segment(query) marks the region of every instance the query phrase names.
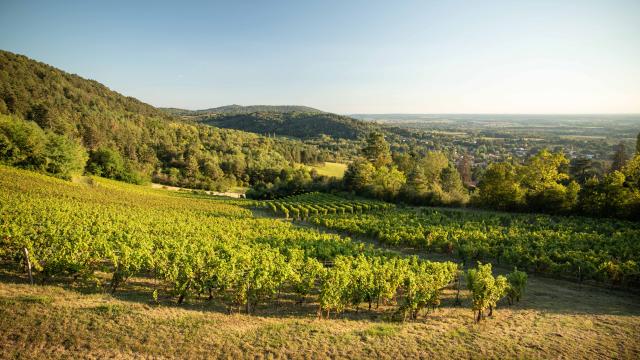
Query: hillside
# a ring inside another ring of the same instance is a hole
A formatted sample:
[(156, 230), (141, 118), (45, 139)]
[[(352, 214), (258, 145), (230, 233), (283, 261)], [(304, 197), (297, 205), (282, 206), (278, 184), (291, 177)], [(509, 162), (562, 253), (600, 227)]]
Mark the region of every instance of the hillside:
[(284, 113), (293, 112), (316, 113), (323, 113), (323, 111), (313, 108), (305, 106), (291, 105), (253, 105), (245, 106), (234, 104), (218, 107), (199, 110), (190, 110), (174, 108), (159, 108), (163, 111), (171, 115), (188, 116), (195, 116), (211, 114), (247, 114), (257, 112), (267, 112)]
[(198, 121), (202, 123), (222, 128), (236, 129), (261, 134), (273, 134), (304, 139), (315, 138), (326, 135), (336, 138), (355, 140), (364, 137), (367, 133), (380, 128), (378, 125), (367, 123), (345, 116), (327, 113), (291, 112), (284, 113), (264, 112), (256, 112), (247, 114), (224, 114), (200, 117)]
[(325, 161), (325, 155), (315, 147), (296, 141), (268, 138), (244, 132), (212, 128), (208, 126), (189, 123), (133, 98), (124, 96), (93, 80), (88, 80), (26, 57), (0, 50), (0, 116), (4, 116), (0, 130), (0, 141), (6, 141), (5, 147), (17, 150), (4, 154), (0, 161), (11, 165), (39, 169), (33, 162), (19, 157), (19, 152), (25, 150), (21, 140), (26, 132), (39, 133), (26, 123), (33, 120), (43, 131), (59, 134), (78, 143), (87, 151), (89, 159), (87, 169), (104, 176), (129, 181), (142, 181), (150, 179), (167, 184), (203, 188), (221, 188), (263, 181), (272, 182), (283, 169), (290, 168), (289, 163), (300, 162), (311, 164)]
[[(260, 210), (252, 212), (245, 208), (257, 204), (249, 200), (224, 200), (196, 194), (159, 190), (94, 177), (85, 183), (72, 183), (29, 172), (0, 166), (0, 226), (0, 250), (0, 358), (196, 358), (219, 357), (248, 358), (540, 358), (637, 359), (640, 349), (637, 329), (640, 324), (640, 309), (637, 295), (542, 277), (531, 273), (523, 299), (511, 306), (503, 299), (492, 315), (479, 323), (474, 322), (471, 293), (463, 286), (460, 292), (461, 303), (456, 303), (457, 291), (453, 283), (439, 293), (436, 309), (422, 312), (418, 318), (401, 322), (400, 306), (407, 301), (406, 283), (412, 278), (396, 269), (391, 273), (407, 279), (395, 295), (368, 309), (365, 301), (358, 307), (344, 295), (339, 298), (350, 303), (327, 319), (317, 319), (317, 310), (332, 293), (300, 286), (298, 274), (326, 288), (336, 274), (346, 275), (347, 282), (335, 285), (337, 294), (350, 294), (373, 272), (380, 279), (379, 267), (342, 269), (336, 265), (348, 259), (377, 259), (391, 265), (409, 259), (404, 252), (382, 251), (340, 235), (323, 232), (304, 223), (271, 217), (259, 218)], [(32, 286), (24, 266), (23, 247), (28, 247), (36, 284)], [(309, 269), (314, 264), (333, 276), (321, 276)], [(432, 277), (418, 283), (428, 285)], [(248, 299), (256, 299), (249, 309)], [(323, 262), (335, 265), (323, 268)]]

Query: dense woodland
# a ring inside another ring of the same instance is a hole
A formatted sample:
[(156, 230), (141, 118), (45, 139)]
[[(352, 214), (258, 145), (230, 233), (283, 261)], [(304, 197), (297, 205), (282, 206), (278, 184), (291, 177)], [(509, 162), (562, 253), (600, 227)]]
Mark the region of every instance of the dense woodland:
[[(329, 156), (325, 152), (296, 140), (273, 139), (249, 133), (184, 122), (133, 98), (123, 96), (94, 81), (60, 71), (48, 65), (31, 60), (23, 56), (0, 51), (0, 139), (3, 163), (45, 171), (66, 178), (83, 171), (116, 179), (138, 183), (150, 180), (166, 184), (209, 189), (222, 189), (238, 185), (249, 185), (259, 182), (272, 182), (278, 177), (294, 171), (293, 163), (319, 163)], [(74, 161), (86, 157), (88, 161), (85, 168), (75, 163), (58, 170), (52, 165), (48, 150), (57, 145), (87, 154), (69, 155)]]
[(365, 123), (349, 117), (328, 113), (306, 112), (255, 112), (246, 114), (222, 114), (205, 116), (197, 120), (203, 123), (223, 128), (229, 128), (263, 134), (274, 134), (304, 139), (327, 135), (337, 138), (355, 140), (361, 138), (372, 131), (380, 127), (376, 125)]
[(163, 111), (169, 114), (184, 116), (210, 116), (214, 114), (248, 114), (257, 112), (284, 113), (294, 112), (307, 113), (323, 113), (323, 111), (313, 108), (305, 106), (291, 105), (251, 105), (247, 106), (237, 105), (228, 105), (219, 107), (199, 110), (190, 110), (175, 108), (159, 108)]

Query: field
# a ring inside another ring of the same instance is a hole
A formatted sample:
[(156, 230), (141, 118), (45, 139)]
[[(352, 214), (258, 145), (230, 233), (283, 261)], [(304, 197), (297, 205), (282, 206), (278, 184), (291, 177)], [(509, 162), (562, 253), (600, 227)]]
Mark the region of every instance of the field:
[[(402, 321), (401, 310), (408, 298), (406, 292), (371, 309), (358, 305), (327, 303), (326, 291), (345, 260), (355, 273), (360, 265), (402, 264), (409, 259), (403, 251), (390, 251), (378, 242), (363, 243), (289, 219), (275, 217), (266, 209), (255, 209), (265, 203), (156, 189), (94, 178), (84, 183), (71, 183), (21, 170), (0, 167), (0, 355), (4, 358), (126, 358), (130, 357), (303, 358), (345, 357), (410, 358), (423, 357), (506, 358), (638, 358), (640, 351), (640, 298), (627, 292), (531, 275), (524, 299), (511, 307), (501, 300), (494, 316), (475, 324), (468, 292), (462, 287), (460, 305), (455, 302), (457, 292), (447, 272), (451, 263), (419, 262), (427, 267), (423, 274), (410, 265), (405, 271), (416, 276), (443, 274), (446, 285), (438, 295), (441, 302), (435, 311), (421, 312), (416, 320)], [(324, 202), (324, 206), (299, 205), (307, 209), (341, 208), (340, 213), (364, 211), (362, 202), (313, 197), (289, 199), (293, 202)], [(311, 273), (299, 267), (303, 255), (307, 265), (322, 264), (327, 275), (315, 278), (305, 290), (296, 275), (309, 278)], [(30, 285), (21, 249), (28, 247), (36, 285)], [(318, 308), (331, 310), (331, 319), (318, 319)], [(240, 273), (225, 272), (225, 282), (221, 276), (226, 264), (233, 264)], [(394, 211), (369, 208), (372, 214)], [(288, 277), (274, 284), (285, 269)]]
[(339, 179), (343, 177), (345, 172), (347, 168), (347, 164), (331, 162), (325, 162), (324, 165), (314, 166), (310, 166), (317, 171), (319, 175), (322, 175), (331, 177), (335, 177)]

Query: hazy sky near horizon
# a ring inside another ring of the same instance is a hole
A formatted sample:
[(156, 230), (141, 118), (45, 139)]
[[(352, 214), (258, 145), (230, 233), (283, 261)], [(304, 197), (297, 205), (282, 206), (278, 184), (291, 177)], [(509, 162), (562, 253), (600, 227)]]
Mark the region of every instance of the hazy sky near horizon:
[(436, 1), (170, 1), (48, 1), (0, 0), (0, 48), (21, 54), (102, 83), (119, 92), (157, 106), (197, 109), (232, 104), (299, 104), (339, 113), (640, 113), (640, 0)]

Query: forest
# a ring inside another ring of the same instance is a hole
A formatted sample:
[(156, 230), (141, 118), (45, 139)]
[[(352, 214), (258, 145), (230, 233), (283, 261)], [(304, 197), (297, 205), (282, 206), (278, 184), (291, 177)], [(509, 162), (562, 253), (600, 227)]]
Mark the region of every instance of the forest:
[[(244, 132), (220, 129), (208, 126), (184, 122), (138, 100), (118, 94), (95, 81), (84, 79), (16, 54), (0, 50), (0, 103), (2, 155), (2, 163), (40, 170), (65, 178), (84, 171), (111, 178), (137, 183), (152, 181), (186, 187), (221, 190), (234, 186), (244, 186), (260, 182), (271, 182), (282, 173), (295, 171), (291, 163), (315, 164), (329, 157), (326, 152), (294, 140), (273, 139)], [(40, 149), (30, 146), (43, 145), (36, 137), (61, 135), (68, 140), (63, 146), (86, 153), (79, 158), (71, 153), (69, 166), (64, 169), (47, 168)], [(85, 166), (72, 163), (84, 156), (89, 160)]]

